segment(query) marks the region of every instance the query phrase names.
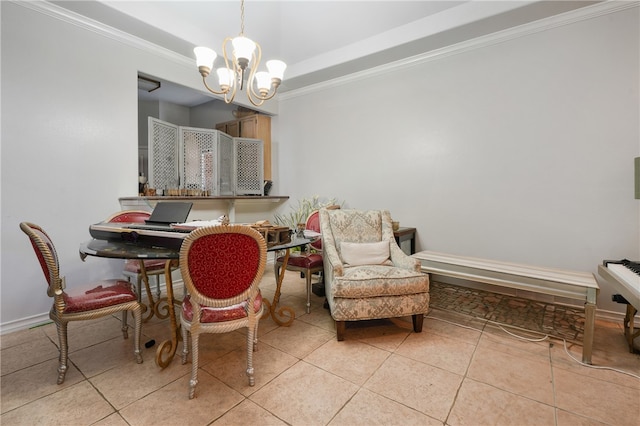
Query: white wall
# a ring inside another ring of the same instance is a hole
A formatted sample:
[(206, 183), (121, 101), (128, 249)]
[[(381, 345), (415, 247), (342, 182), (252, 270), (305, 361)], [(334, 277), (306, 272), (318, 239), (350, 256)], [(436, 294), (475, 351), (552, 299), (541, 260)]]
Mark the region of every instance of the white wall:
[[(357, 208), (388, 208), (400, 223), (418, 227), (419, 248), (592, 271), (603, 258), (639, 258), (639, 203), (633, 199), (633, 158), (639, 155), (638, 114), (638, 8), (422, 63), (410, 68), (280, 99), (280, 116), (273, 121), (274, 194), (291, 195), (292, 201), (315, 194), (338, 197)], [(91, 258), (82, 264), (77, 253), (79, 243), (89, 238), (87, 227), (119, 209), (118, 198), (137, 194), (137, 73), (142, 72), (199, 90), (202, 82), (189, 61), (182, 61), (160, 50), (151, 51), (32, 9), (32, 5), (1, 2), (1, 51), (2, 103), (0, 321), (3, 333), (44, 318), (51, 305), (40, 269), (26, 237), (19, 231), (18, 222), (28, 220), (42, 225), (54, 239), (68, 284), (120, 274), (120, 261)], [(604, 284), (599, 308), (621, 310), (610, 303)]]
[(137, 73), (144, 72), (194, 88), (199, 87), (201, 80), (191, 63), (177, 61), (160, 51), (156, 54), (36, 10), (31, 7), (51, 7), (45, 4), (1, 2), (2, 147), (1, 169), (2, 177), (0, 319), (3, 332), (29, 324), (46, 316), (51, 306), (51, 299), (46, 296), (44, 279), (29, 242), (18, 226), (21, 221), (30, 221), (43, 226), (54, 240), (68, 285), (121, 273), (121, 261), (90, 258), (83, 264), (78, 257), (78, 245), (89, 238), (88, 227), (120, 209), (118, 197), (137, 195), (138, 151), (137, 100)]
[[(460, 51), (381, 75), (364, 76), (356, 81), (280, 98), (280, 115), (276, 118), (279, 192), (296, 198), (318, 195), (343, 199), (350, 208), (387, 208), (401, 225), (417, 227), (417, 248), (596, 273), (602, 259), (640, 258), (639, 201), (633, 198), (633, 160), (640, 152), (638, 89), (639, 39), (638, 7), (493, 44)], [(610, 302), (612, 289), (600, 280), (602, 290), (597, 304), (600, 309), (623, 311), (623, 306)]]
[(233, 113), (231, 112), (237, 108), (233, 105), (218, 101), (214, 101), (199, 105), (190, 109), (191, 113), (191, 127), (208, 128), (215, 128), (215, 125), (222, 122), (234, 120)]

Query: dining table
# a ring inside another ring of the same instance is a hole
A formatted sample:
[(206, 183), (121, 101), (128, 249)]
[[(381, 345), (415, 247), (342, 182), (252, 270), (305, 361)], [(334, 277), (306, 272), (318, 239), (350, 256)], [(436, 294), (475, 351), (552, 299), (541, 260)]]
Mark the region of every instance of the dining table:
[(262, 303), (266, 305), (267, 311), (275, 323), (281, 326), (290, 326), (293, 322), (295, 318), (295, 311), (291, 308), (287, 306), (282, 306), (278, 307), (284, 276), (290, 255), (292, 249), (305, 246), (314, 241), (314, 239), (299, 237), (294, 235), (290, 241), (279, 245), (275, 245), (267, 249), (268, 252), (275, 252), (276, 259), (282, 254), (283, 259), (279, 274), (276, 278), (276, 288), (272, 302), (264, 298)]
[(81, 244), (79, 249), (80, 257), (84, 261), (88, 255), (103, 258), (135, 259), (140, 262), (140, 272), (148, 288), (149, 281), (143, 260), (160, 259), (165, 260), (165, 269), (166, 297), (158, 299), (153, 306), (147, 308), (154, 310), (156, 315), (161, 319), (160, 306), (165, 302), (168, 313), (171, 330), (171, 338), (162, 342), (157, 348), (155, 361), (159, 367), (164, 368), (168, 366), (175, 355), (180, 337), (178, 322), (175, 310), (175, 304), (180, 302), (175, 299), (173, 290), (172, 269), (178, 266), (179, 249), (166, 247), (151, 246), (122, 241), (95, 239), (91, 239)]
[[(80, 256), (83, 261), (89, 256), (105, 258), (134, 259), (140, 261), (141, 276), (147, 285), (149, 282), (143, 260), (158, 259), (165, 260), (165, 274), (166, 296), (157, 300), (154, 306), (148, 309), (154, 309), (157, 317), (162, 318), (159, 312), (162, 303), (166, 303), (170, 325), (170, 339), (164, 341), (157, 347), (155, 361), (159, 367), (164, 368), (168, 366), (174, 358), (178, 344), (181, 339), (179, 322), (174, 305), (181, 306), (181, 300), (175, 300), (172, 275), (172, 270), (179, 266), (180, 248), (141, 244), (135, 242), (94, 238), (80, 244), (79, 251)], [(263, 299), (268, 315), (263, 315), (263, 319), (269, 315), (275, 323), (281, 326), (290, 326), (295, 318), (295, 311), (289, 306), (278, 306), (281, 294), (281, 290), (287, 263), (292, 249), (304, 246), (313, 241), (311, 238), (292, 238), (289, 242), (268, 247), (268, 252), (284, 253), (283, 257), (284, 261), (280, 273), (276, 278), (276, 289), (272, 300)]]

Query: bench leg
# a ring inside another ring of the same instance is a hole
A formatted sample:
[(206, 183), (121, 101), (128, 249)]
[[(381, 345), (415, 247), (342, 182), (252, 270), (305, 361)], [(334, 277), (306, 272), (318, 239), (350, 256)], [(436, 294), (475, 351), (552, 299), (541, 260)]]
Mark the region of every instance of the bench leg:
[(585, 303), (585, 327), (584, 334), (583, 349), (582, 362), (588, 364), (592, 364), (592, 350), (594, 337), (595, 321), (595, 317), (596, 305), (592, 303)]

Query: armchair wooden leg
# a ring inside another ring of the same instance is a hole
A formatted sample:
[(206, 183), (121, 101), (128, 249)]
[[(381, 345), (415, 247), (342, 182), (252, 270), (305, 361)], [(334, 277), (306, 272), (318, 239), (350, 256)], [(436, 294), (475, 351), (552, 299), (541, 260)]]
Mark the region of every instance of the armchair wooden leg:
[(344, 321), (336, 321), (337, 341), (343, 341), (346, 327), (346, 322)]
[(412, 314), (413, 326), (414, 332), (419, 333), (422, 331), (423, 322), (424, 316), (424, 314), (414, 314), (413, 316)]

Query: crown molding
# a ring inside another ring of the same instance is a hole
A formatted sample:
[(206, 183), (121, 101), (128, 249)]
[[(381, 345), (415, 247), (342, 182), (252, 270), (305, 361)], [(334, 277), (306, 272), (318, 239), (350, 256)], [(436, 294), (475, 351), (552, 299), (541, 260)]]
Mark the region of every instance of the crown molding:
[[(483, 48), (540, 32), (609, 14), (633, 8), (637, 8), (640, 4), (639, 0), (609, 0), (572, 11), (476, 38), (401, 60), (305, 87), (278, 94), (278, 100), (285, 100), (339, 86), (359, 80), (392, 72), (431, 61), (477, 49)], [(95, 33), (176, 63), (190, 69), (194, 68), (194, 59), (185, 56), (168, 49), (69, 10), (46, 1), (10, 1), (15, 4), (36, 11)]]
[(129, 46), (168, 60), (191, 69), (194, 69), (194, 58), (190, 58), (158, 45), (95, 20), (79, 14), (47, 1), (17, 1), (11, 0), (12, 3), (41, 13), (62, 21), (111, 39)]
[(278, 94), (279, 100), (285, 100), (358, 81), (375, 76), (386, 74), (450, 56), (490, 46), (541, 32), (629, 9), (640, 6), (640, 1), (636, 0), (627, 1), (609, 0), (543, 19), (472, 39), (390, 63), (315, 84)]

